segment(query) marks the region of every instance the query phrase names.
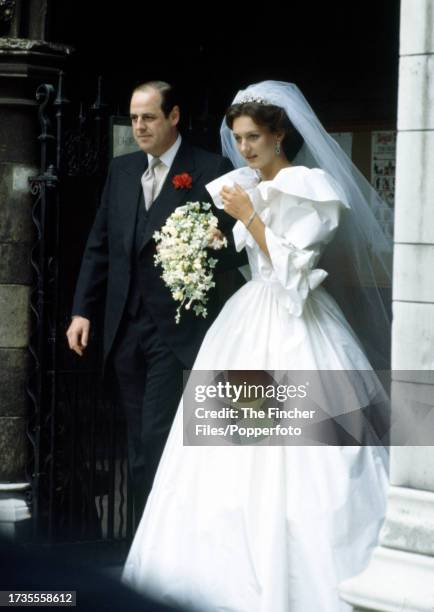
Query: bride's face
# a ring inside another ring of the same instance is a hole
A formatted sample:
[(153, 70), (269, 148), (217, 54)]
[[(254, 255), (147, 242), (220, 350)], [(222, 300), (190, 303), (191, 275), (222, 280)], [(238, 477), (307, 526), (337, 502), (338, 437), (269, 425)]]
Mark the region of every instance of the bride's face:
[(249, 116), (240, 116), (233, 121), (232, 130), (239, 151), (246, 160), (249, 166), (252, 168), (260, 170), (275, 161), (276, 157), (275, 149), (276, 143), (279, 139), (276, 134), (272, 134), (267, 127), (256, 124)]

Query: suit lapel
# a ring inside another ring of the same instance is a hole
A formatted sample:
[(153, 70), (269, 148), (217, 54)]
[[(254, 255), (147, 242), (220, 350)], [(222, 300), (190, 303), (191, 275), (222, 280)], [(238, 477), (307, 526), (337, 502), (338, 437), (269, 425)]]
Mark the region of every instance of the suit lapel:
[(173, 184), (173, 177), (179, 174), (186, 173), (190, 174), (194, 184), (200, 175), (200, 171), (196, 166), (194, 156), (194, 152), (191, 146), (183, 140), (160, 192), (150, 209), (143, 242), (141, 248), (143, 248), (152, 237), (153, 233), (162, 227), (170, 214), (174, 211), (176, 207), (188, 200), (189, 190), (184, 188), (176, 189)]
[(119, 199), (120, 203), (119, 210), (122, 226), (124, 229), (123, 234), (124, 248), (127, 253), (131, 252), (133, 244), (139, 198), (142, 187), (141, 182), (141, 177), (148, 165), (147, 155), (143, 153), (138, 153), (131, 164), (120, 172), (119, 195)]

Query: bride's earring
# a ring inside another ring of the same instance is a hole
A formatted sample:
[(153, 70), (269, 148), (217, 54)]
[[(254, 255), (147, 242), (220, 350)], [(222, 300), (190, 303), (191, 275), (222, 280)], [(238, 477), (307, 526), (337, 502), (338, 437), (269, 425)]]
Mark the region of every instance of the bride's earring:
[(276, 141), (275, 149), (275, 153), (276, 155), (280, 155), (281, 151), (281, 145), (279, 140)]

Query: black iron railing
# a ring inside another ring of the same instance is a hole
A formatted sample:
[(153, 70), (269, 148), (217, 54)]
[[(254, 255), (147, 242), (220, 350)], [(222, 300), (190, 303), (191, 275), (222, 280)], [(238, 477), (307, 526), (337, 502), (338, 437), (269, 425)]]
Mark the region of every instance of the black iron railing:
[(39, 109), (41, 160), (39, 174), (30, 179), (30, 189), (35, 198), (32, 215), (37, 235), (31, 258), (34, 274), (34, 283), (31, 297), (32, 331), (29, 348), (33, 359), (28, 385), (30, 404), (28, 435), (31, 448), (28, 473), (32, 486), (31, 500), (34, 538), (52, 543), (65, 542), (125, 543), (131, 538), (132, 524), (131, 504), (129, 500), (124, 423), (115, 403), (102, 395), (99, 380), (101, 365), (101, 345), (98, 324), (93, 326), (89, 349), (82, 360), (70, 352), (66, 342), (65, 332), (69, 324), (74, 287), (84, 245), (98, 205), (108, 160), (108, 108), (102, 100), (102, 81), (99, 77), (96, 101), (86, 112), (84, 104), (68, 100), (65, 94), (65, 76), (61, 72), (56, 88), (48, 84), (41, 85), (36, 92)]

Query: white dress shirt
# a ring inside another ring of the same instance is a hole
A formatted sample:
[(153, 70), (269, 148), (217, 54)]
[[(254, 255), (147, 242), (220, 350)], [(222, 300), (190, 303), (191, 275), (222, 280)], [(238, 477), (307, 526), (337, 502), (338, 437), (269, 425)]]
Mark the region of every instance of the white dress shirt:
[[(159, 156), (161, 163), (156, 166), (154, 170), (155, 178), (156, 182), (154, 190), (154, 201), (158, 196), (169, 172), (175, 157), (181, 145), (182, 139), (179, 133), (178, 136), (174, 144), (165, 152)], [(148, 153), (147, 155), (148, 159), (149, 166), (154, 156)]]

